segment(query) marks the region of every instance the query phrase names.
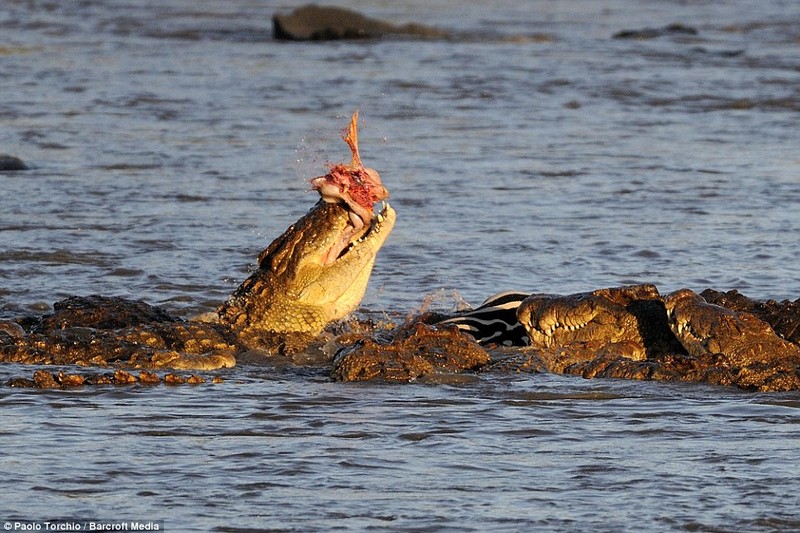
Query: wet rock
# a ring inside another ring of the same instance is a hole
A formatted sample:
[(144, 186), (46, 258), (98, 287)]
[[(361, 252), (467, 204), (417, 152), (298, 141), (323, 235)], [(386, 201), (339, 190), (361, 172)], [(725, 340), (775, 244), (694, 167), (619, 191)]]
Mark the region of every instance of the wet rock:
[(697, 29), (677, 23), (660, 28), (649, 28), (630, 30), (622, 30), (613, 35), (613, 38), (618, 39), (648, 40), (664, 36), (677, 35), (698, 35)]
[(476, 343), (458, 332), (457, 328), (438, 329), (419, 323), (403, 330), (389, 342), (378, 342), (371, 338), (363, 338), (351, 346), (341, 350), (334, 359), (333, 378), (342, 381), (364, 381), (378, 379), (389, 381), (408, 382), (436, 372), (459, 372), (467, 370), (476, 370), (488, 363), (490, 359), (489, 354)]
[(5, 154), (0, 154), (0, 172), (11, 171), (19, 171), (28, 170), (27, 166), (20, 158), (13, 156)]
[(367, 17), (357, 12), (347, 9), (327, 6), (305, 5), (287, 14), (277, 14), (273, 16), (273, 32), (275, 39), (285, 40), (312, 41), (352, 39), (373, 39), (390, 35), (423, 38), (438, 38), (447, 36), (446, 32), (435, 28), (418, 24), (395, 25), (387, 22)]

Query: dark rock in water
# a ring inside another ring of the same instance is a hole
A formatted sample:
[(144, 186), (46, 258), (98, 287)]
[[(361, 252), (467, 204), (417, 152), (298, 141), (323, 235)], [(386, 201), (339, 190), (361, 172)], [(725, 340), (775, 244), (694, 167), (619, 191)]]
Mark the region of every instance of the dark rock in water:
[(20, 158), (13, 156), (5, 154), (0, 154), (0, 172), (7, 171), (16, 171), (27, 170), (28, 168), (25, 164)]
[(647, 28), (635, 30), (623, 30), (613, 35), (614, 39), (628, 39), (647, 40), (669, 35), (697, 35), (698, 31), (694, 28), (677, 23), (671, 24), (662, 28)]
[(273, 16), (273, 24), (274, 38), (282, 40), (312, 41), (354, 39), (374, 39), (389, 35), (406, 36), (422, 38), (439, 38), (447, 36), (446, 32), (432, 27), (416, 24), (396, 25), (383, 21), (370, 18), (348, 9), (324, 6), (305, 5), (287, 14), (277, 14)]

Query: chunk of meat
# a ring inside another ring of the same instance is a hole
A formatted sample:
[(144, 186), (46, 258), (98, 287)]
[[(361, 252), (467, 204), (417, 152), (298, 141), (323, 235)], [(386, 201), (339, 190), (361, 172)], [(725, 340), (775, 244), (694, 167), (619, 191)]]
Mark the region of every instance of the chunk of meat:
[(364, 167), (359, 153), (357, 124), (358, 120), (358, 110), (352, 116), (349, 125), (341, 137), (349, 146), (353, 157), (349, 164), (342, 163), (332, 166), (327, 174), (311, 179), (312, 188), (318, 191), (323, 199), (327, 202), (332, 203), (344, 202), (354, 216), (350, 216), (354, 224), (358, 228), (368, 223), (373, 215), (373, 203), (387, 199), (390, 193), (383, 185), (379, 174), (375, 169)]

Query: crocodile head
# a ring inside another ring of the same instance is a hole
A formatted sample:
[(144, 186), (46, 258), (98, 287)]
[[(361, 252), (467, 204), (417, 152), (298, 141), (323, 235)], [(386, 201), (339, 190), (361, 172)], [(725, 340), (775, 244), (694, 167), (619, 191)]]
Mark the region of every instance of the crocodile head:
[(649, 284), (595, 290), (589, 293), (581, 293), (565, 296), (533, 295), (522, 302), (517, 311), (517, 318), (527, 331), (533, 346), (550, 350), (582, 344), (595, 348), (614, 345), (626, 345), (626, 357), (634, 359), (645, 359), (652, 345), (668, 344), (672, 336), (658, 318), (664, 312), (656, 286)]
[(364, 294), (377, 253), (392, 229), (395, 221), (395, 212), (385, 201), (377, 214), (373, 210), (373, 202), (381, 201), (389, 195), (375, 170), (364, 168), (357, 156), (355, 133), (356, 115), (351, 123), (351, 132), (345, 139), (353, 150), (354, 162), (347, 166), (338, 164), (327, 174), (311, 181), (312, 185), (322, 197), (312, 209), (259, 255), (259, 268), (244, 282), (218, 311), (221, 320), (244, 332), (306, 333), (314, 335), (320, 333), (329, 322), (342, 318), (358, 306)]
[(675, 335), (685, 347), (689, 354), (698, 357), (709, 355), (721, 355), (732, 364), (741, 366), (780, 359), (800, 360), (800, 349), (795, 345), (777, 336), (770, 325), (747, 312), (729, 309), (709, 303), (701, 296), (688, 289), (681, 289), (670, 294), (664, 298), (669, 324)]

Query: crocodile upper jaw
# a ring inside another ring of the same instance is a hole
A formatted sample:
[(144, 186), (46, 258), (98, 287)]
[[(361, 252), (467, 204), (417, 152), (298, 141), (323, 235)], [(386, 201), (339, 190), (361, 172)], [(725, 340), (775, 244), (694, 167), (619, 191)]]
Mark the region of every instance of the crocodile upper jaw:
[[(381, 210), (377, 213), (373, 214), (367, 219), (361, 214), (357, 214), (349, 209), (349, 218), (347, 223), (341, 231), (341, 235), (333, 242), (332, 246), (322, 253), (321, 264), (328, 267), (333, 264), (355, 248), (367, 242), (373, 236), (383, 231), (385, 237), (392, 228), (395, 215), (393, 208), (387, 202), (382, 202)], [(391, 223), (385, 222), (391, 217)]]

